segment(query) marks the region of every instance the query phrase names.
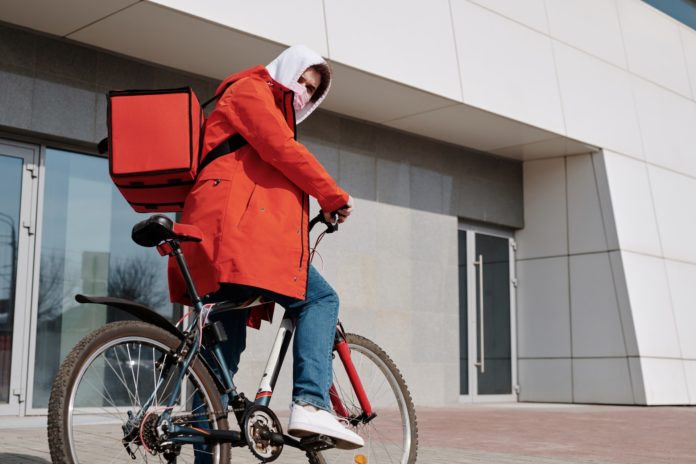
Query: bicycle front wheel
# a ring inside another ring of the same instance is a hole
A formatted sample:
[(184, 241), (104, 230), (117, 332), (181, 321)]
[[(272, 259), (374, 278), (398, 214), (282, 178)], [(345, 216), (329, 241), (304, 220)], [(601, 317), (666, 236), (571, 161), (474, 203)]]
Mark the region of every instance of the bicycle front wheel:
[[(338, 355), (334, 356), (334, 385), (337, 396), (349, 413), (348, 421), (353, 424), (351, 428), (365, 440), (365, 447), (350, 451), (334, 449), (321, 452), (316, 460), (321, 464), (330, 464), (364, 462), (371, 464), (411, 464), (416, 462), (418, 439), (417, 420), (414, 406), (406, 384), (398, 368), (385, 352), (373, 342), (361, 336), (353, 334), (346, 334), (346, 340), (349, 346), (353, 363), (376, 416), (368, 422), (361, 420), (362, 409), (343, 365)], [(361, 454), (366, 460), (360, 459)]]
[(169, 406), (181, 373), (181, 364), (172, 361), (172, 356), (180, 345), (180, 340), (172, 334), (162, 329), (140, 321), (122, 321), (108, 324), (93, 332), (80, 341), (65, 359), (54, 382), (49, 402), (48, 419), (48, 436), (52, 462), (73, 464), (90, 463), (176, 462), (180, 463), (207, 462), (225, 464), (229, 462), (229, 443), (195, 447), (163, 438), (157, 429), (159, 419), (166, 410), (171, 415), (170, 422), (184, 427), (204, 429), (228, 429), (228, 424), (219, 393), (209, 373), (200, 361), (194, 360), (183, 375), (182, 389), (176, 397), (174, 407)]

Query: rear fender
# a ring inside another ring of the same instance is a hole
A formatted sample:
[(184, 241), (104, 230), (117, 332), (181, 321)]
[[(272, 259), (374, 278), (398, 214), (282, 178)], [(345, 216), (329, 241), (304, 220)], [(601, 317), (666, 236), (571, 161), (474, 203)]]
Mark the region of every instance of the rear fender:
[[(77, 294), (74, 299), (79, 303), (83, 304), (88, 303), (105, 305), (119, 309), (142, 321), (164, 329), (183, 341), (185, 338), (184, 334), (172, 323), (153, 309), (147, 306), (128, 300), (119, 298), (104, 296), (86, 296), (81, 294)], [(220, 392), (225, 392), (226, 388), (215, 371), (211, 366), (206, 357), (199, 353), (198, 357), (208, 370), (215, 382)]]
[(120, 309), (136, 318), (161, 328), (171, 333), (180, 339), (184, 339), (184, 334), (167, 319), (158, 313), (153, 309), (147, 306), (128, 300), (119, 298), (104, 296), (86, 296), (78, 293), (75, 297), (76, 301), (83, 304), (85, 303), (100, 304)]

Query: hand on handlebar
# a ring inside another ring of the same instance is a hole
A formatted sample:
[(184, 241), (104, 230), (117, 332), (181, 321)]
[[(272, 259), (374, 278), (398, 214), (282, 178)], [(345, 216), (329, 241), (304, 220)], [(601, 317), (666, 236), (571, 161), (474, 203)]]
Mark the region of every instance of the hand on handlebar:
[(331, 224), (340, 224), (346, 221), (350, 215), (353, 209), (353, 199), (350, 195), (348, 201), (344, 207), (333, 212), (323, 212), (324, 217), (325, 221)]

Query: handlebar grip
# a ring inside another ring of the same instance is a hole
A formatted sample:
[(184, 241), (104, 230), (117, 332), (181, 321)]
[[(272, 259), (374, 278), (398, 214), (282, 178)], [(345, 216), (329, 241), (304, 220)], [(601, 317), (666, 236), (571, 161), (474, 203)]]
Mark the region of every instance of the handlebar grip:
[[(320, 222), (327, 226), (326, 233), (333, 233), (338, 231), (338, 222), (334, 223), (333, 224), (325, 220), (323, 211), (321, 209), (317, 215), (310, 221), (309, 228), (310, 232), (316, 224)], [(331, 213), (334, 220), (337, 220), (337, 215), (339, 214), (335, 211)]]

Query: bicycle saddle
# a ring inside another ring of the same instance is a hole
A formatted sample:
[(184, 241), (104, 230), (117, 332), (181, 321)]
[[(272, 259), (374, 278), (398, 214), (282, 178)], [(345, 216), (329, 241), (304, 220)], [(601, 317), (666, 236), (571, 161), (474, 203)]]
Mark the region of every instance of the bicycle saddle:
[(160, 214), (156, 214), (134, 225), (131, 237), (134, 242), (144, 247), (154, 247), (166, 240), (173, 240), (199, 242), (203, 240), (202, 232), (196, 226), (176, 223), (166, 216)]

